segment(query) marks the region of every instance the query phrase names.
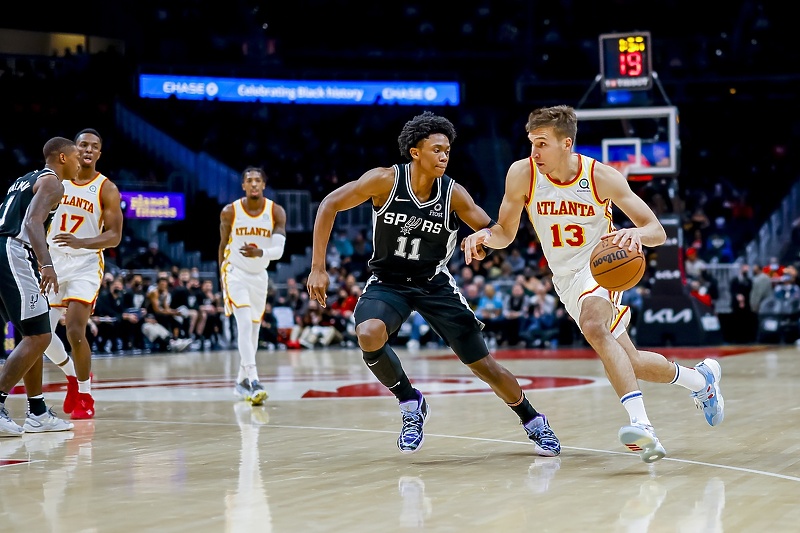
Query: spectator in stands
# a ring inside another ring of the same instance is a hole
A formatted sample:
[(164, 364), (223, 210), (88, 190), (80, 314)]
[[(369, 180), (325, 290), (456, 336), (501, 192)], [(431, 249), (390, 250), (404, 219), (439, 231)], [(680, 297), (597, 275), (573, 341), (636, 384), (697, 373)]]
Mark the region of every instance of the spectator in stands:
[(167, 270), (171, 268), (173, 264), (172, 259), (160, 250), (157, 242), (153, 241), (149, 243), (148, 248), (132, 259), (130, 263), (125, 266), (129, 269), (142, 269)]
[(797, 283), (797, 270), (793, 265), (789, 265), (784, 268), (783, 274), (779, 279), (777, 283), (774, 287), (774, 297), (780, 300), (787, 300), (800, 298), (800, 287)]
[[(150, 289), (147, 294), (147, 308), (148, 314), (146, 318), (151, 317), (172, 335), (167, 344), (171, 351), (179, 352), (188, 348), (191, 343), (191, 339), (181, 338), (180, 322), (178, 318), (182, 316), (179, 311), (171, 307), (171, 295), (169, 289), (169, 279), (166, 273), (160, 273), (155, 287)], [(160, 330), (151, 327), (153, 334), (149, 336), (147, 330), (144, 334), (161, 349), (160, 341), (163, 337)], [(147, 319), (145, 323), (152, 323)]]
[(278, 325), (278, 321), (272, 310), (272, 304), (267, 302), (264, 313), (262, 317), (259, 333), (259, 347), (263, 348), (274, 349), (279, 345)]
[(764, 270), (770, 277), (774, 282), (780, 279), (784, 272), (784, 268), (779, 261), (778, 258), (773, 256), (770, 259), (768, 263), (764, 268)]
[(526, 266), (526, 260), (522, 255), (519, 248), (515, 246), (510, 250), (506, 259), (511, 268), (511, 272), (516, 275), (522, 274)]
[(131, 274), (128, 279), (127, 286), (123, 293), (123, 309), (121, 325), (124, 345), (124, 349), (132, 349), (134, 353), (143, 351), (145, 348), (144, 337), (142, 330), (143, 320), (146, 314), (145, 308), (147, 300), (144, 285), (144, 280), (140, 274)]
[(734, 259), (733, 243), (725, 228), (726, 222), (723, 217), (717, 217), (715, 221), (715, 229), (705, 238), (705, 252), (706, 260), (715, 263), (732, 263)]
[(97, 298), (94, 309), (93, 320), (97, 324), (98, 332), (98, 348), (106, 353), (117, 352), (124, 350), (124, 330), (121, 326), (122, 316), (125, 309), (124, 298), (124, 287), (121, 278), (117, 277), (113, 279), (109, 287), (102, 287)]
[(752, 291), (753, 282), (751, 276), (750, 267), (747, 263), (740, 265), (737, 276), (732, 279), (730, 283), (731, 312), (729, 341), (734, 342), (745, 343), (754, 341), (757, 323), (756, 315), (752, 310), (750, 303), (750, 295)]
[(313, 348), (318, 344), (322, 346), (327, 346), (334, 342), (341, 342), (342, 338), (334, 325), (328, 308), (323, 308), (316, 299), (311, 299), (301, 320), (301, 325), (295, 330), (299, 330), (299, 334), (293, 331), (292, 340), (298, 340), (302, 346), (309, 349)]
[(353, 319), (353, 314), (354, 310), (362, 291), (361, 287), (357, 285), (351, 286), (349, 290), (347, 286), (343, 285), (338, 288), (336, 297), (330, 306), (330, 312), (334, 327), (338, 330), (344, 340), (348, 340), (354, 343), (357, 341), (355, 334), (355, 323)]
[(705, 306), (711, 307), (713, 304), (712, 298), (708, 291), (708, 287), (700, 280), (696, 279), (692, 279), (689, 283), (690, 291), (690, 296), (696, 299)]
[(686, 256), (684, 262), (684, 270), (688, 279), (691, 280), (698, 280), (702, 279), (703, 273), (707, 267), (707, 263), (702, 259), (699, 256), (697, 252), (694, 248), (689, 248), (686, 252)]
[(208, 279), (204, 279), (201, 284), (199, 300), (200, 317), (198, 321), (197, 330), (200, 333), (203, 347), (204, 349), (207, 340), (211, 349), (218, 349), (220, 345), (221, 336), (223, 332), (223, 326), (221, 318), (224, 312), (224, 308), (221, 294), (214, 291), (212, 280)]
[(500, 332), (501, 339), (506, 342), (509, 346), (516, 346), (520, 341), (520, 334), (525, 316), (529, 306), (529, 299), (526, 295), (523, 286), (519, 283), (514, 283), (511, 289), (510, 294), (506, 295), (503, 302), (502, 315), (503, 322)]
[(485, 324), (483, 331), (488, 338), (488, 343), (490, 348), (495, 348), (499, 342), (502, 326), (503, 298), (497, 292), (493, 284), (488, 283), (483, 287), (483, 292), (479, 298), (475, 313), (479, 320)]
[(752, 311), (757, 314), (763, 301), (769, 299), (773, 294), (773, 290), (772, 281), (770, 277), (764, 270), (760, 264), (754, 263), (752, 267), (753, 276), (752, 281), (752, 285), (749, 297), (749, 301)]
[(193, 291), (195, 287), (190, 284), (191, 280), (191, 274), (189, 268), (180, 268), (175, 279), (174, 285), (170, 290), (171, 297), (170, 306), (179, 312), (181, 318), (179, 321), (180, 333), (180, 337), (195, 340), (195, 333), (200, 312), (199, 309), (199, 303)]
[(358, 280), (366, 280), (368, 276), (368, 262), (372, 256), (373, 250), (371, 242), (366, 238), (366, 234), (364, 230), (359, 230), (355, 235), (353, 242), (353, 250), (349, 267), (349, 272), (355, 275)]

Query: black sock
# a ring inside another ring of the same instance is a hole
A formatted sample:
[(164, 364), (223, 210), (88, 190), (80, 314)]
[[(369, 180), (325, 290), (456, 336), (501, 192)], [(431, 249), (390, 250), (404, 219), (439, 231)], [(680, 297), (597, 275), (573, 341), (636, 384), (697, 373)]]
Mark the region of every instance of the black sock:
[(400, 402), (419, 399), (416, 393), (403, 369), (399, 359), (396, 354), (388, 344), (386, 344), (378, 350), (370, 352), (363, 352), (363, 357), (370, 371), (377, 377), (379, 381), (391, 391)]
[(0, 405), (4, 405), (5, 402), (8, 396), (8, 393), (0, 391)]
[(518, 416), (522, 422), (524, 424), (530, 421), (539, 414), (533, 407), (528, 400), (523, 391), (520, 400), (514, 403), (509, 403), (507, 404)]
[(47, 410), (47, 409), (43, 395), (39, 395), (37, 396), (28, 398), (28, 404), (30, 413), (38, 416), (44, 414)]

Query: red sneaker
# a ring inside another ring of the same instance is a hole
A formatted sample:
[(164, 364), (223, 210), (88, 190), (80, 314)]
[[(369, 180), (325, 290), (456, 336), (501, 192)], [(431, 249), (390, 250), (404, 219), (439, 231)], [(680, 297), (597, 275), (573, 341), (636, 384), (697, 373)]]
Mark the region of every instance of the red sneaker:
[(83, 393), (79, 393), (78, 397), (78, 401), (71, 414), (71, 419), (75, 420), (82, 419), (92, 419), (95, 413), (93, 397), (89, 394)]
[(67, 380), (67, 391), (63, 405), (63, 411), (68, 414), (71, 413), (77, 404), (79, 392), (77, 376), (66, 376)]

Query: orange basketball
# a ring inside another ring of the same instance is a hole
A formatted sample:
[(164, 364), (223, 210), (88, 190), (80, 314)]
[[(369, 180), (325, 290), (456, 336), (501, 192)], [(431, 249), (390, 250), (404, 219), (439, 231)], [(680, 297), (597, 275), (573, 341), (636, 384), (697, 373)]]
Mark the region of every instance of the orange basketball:
[(645, 258), (643, 253), (639, 251), (630, 251), (627, 247), (619, 248), (616, 244), (612, 244), (612, 238), (604, 238), (596, 245), (591, 254), (590, 263), (591, 274), (599, 285), (611, 291), (623, 291), (634, 287), (641, 279), (645, 270)]

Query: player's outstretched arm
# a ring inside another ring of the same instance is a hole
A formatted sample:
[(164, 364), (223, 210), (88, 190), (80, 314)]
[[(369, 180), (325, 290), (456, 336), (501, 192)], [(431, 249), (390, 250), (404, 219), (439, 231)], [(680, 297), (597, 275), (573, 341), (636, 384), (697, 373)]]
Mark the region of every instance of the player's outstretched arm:
[(521, 212), (528, 199), (531, 178), (528, 158), (514, 163), (509, 168), (506, 178), (505, 193), (499, 211), (497, 223), (489, 228), (479, 230), (465, 238), (464, 244), (465, 260), (468, 265), (472, 259), (479, 252), (478, 245), (482, 245), (489, 248), (498, 249), (505, 248), (514, 240), (519, 226)]
[(343, 185), (330, 193), (320, 202), (314, 224), (313, 235), (311, 271), (308, 278), (307, 287), (310, 298), (316, 299), (324, 308), (326, 304), (327, 291), (330, 280), (326, 270), (326, 252), (337, 212), (351, 209), (371, 199), (376, 206), (383, 205), (388, 199), (394, 183), (394, 169), (380, 167), (368, 171), (358, 179)]

